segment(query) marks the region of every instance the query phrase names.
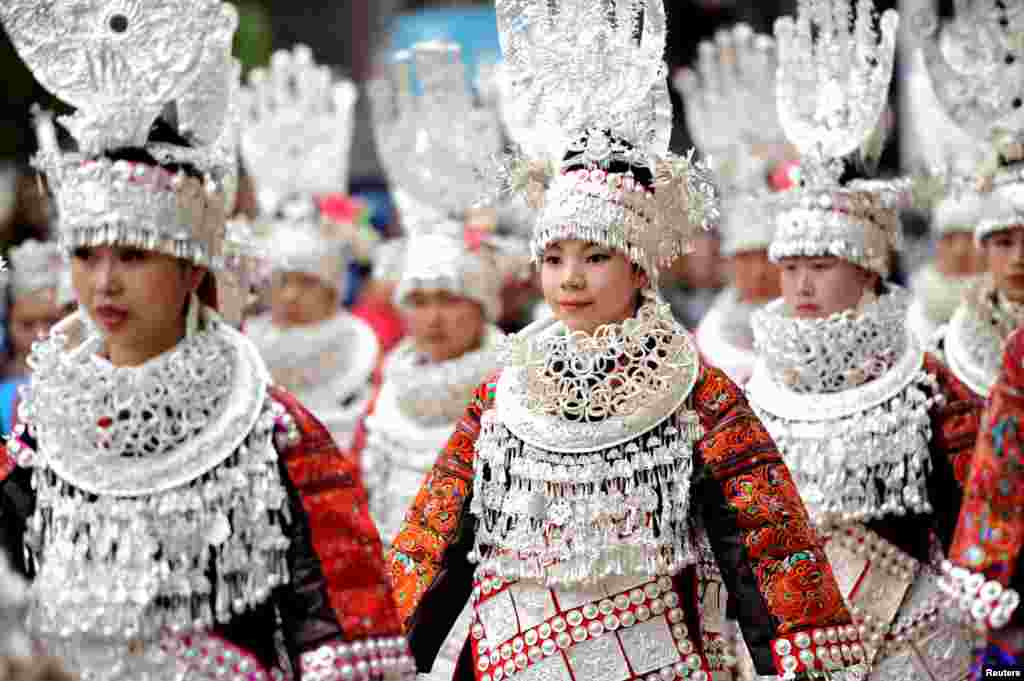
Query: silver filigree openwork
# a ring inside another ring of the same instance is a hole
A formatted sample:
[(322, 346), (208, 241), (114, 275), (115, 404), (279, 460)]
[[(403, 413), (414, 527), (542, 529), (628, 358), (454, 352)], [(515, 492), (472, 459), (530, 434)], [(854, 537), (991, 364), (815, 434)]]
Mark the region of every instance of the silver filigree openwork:
[(893, 513), (925, 513), (931, 510), (926, 481), (930, 466), (931, 410), (940, 398), (935, 378), (923, 370), (924, 354), (920, 345), (904, 326), (908, 297), (903, 291), (894, 290), (862, 308), (821, 320), (804, 320), (787, 317), (781, 300), (754, 314), (754, 330), (761, 356), (747, 388), (751, 404), (782, 451), (813, 520), (822, 527), (880, 518)]
[[(79, 111), (61, 121), (74, 137), (82, 152), (93, 154), (109, 149), (145, 146), (150, 127), (166, 105), (183, 97), (203, 74), (200, 65), (220, 61), (219, 53), (228, 54), (238, 17), (231, 6), (218, 0), (167, 0), (156, 3), (139, 0), (87, 0), (79, 3), (62, 0), (10, 0), (0, 4), (0, 17), (19, 54), (43, 86)], [(204, 117), (227, 113), (223, 109), (205, 108)], [(221, 126), (213, 124), (218, 134)]]
[[(502, 123), (495, 103), (476, 98), (467, 80), (460, 46), (451, 43), (431, 42), (418, 44), (409, 51), (401, 53), (386, 69), (386, 76), (369, 84), (369, 93), (372, 101), (376, 142), (383, 163), (391, 180), (418, 201), (435, 211), (435, 216), (461, 216), (476, 203), (480, 193), (476, 173), (491, 155), (498, 152), (502, 143)], [(428, 213), (419, 220), (427, 223), (432, 216)], [(405, 216), (417, 221), (417, 215)]]
[(879, 18), (880, 30), (875, 28), (876, 15), (873, 0), (857, 0), (855, 17), (853, 0), (800, 0), (796, 19), (785, 17), (776, 20), (775, 33), (778, 42), (779, 72), (777, 96), (779, 118), (788, 138), (799, 150), (804, 161), (803, 178), (810, 186), (835, 184), (842, 167), (834, 162), (858, 148), (877, 127), (886, 102), (895, 58), (895, 46), (899, 15), (890, 9)]
[(665, 11), (661, 0), (617, 0), (605, 3), (595, 3), (588, 0), (498, 0), (496, 5), (499, 32), (513, 100), (535, 112), (528, 117), (561, 132), (569, 139), (592, 127), (607, 129), (623, 113), (637, 109), (653, 86), (666, 75), (663, 60), (667, 30)]
[(272, 216), (282, 212), (284, 202), (298, 195), (325, 195), (345, 190), (348, 184), (348, 159), (353, 137), (355, 104), (358, 97), (357, 87), (351, 81), (334, 77), (329, 68), (314, 62), (312, 51), (307, 46), (298, 46), (294, 50), (275, 52), (269, 68), (251, 71), (247, 84), (241, 91), (241, 151), (246, 167), (254, 178), (262, 214)]
[(536, 337), (522, 335), (512, 338), (508, 352), (512, 369), (526, 373), (526, 410), (540, 414), (554, 415), (572, 422), (586, 423), (612, 418), (630, 418), (672, 397), (681, 385), (689, 384), (697, 369), (694, 346), (688, 333), (681, 333), (666, 304), (661, 300), (646, 302), (634, 317), (620, 323), (601, 326), (591, 335), (583, 333), (547, 334)]

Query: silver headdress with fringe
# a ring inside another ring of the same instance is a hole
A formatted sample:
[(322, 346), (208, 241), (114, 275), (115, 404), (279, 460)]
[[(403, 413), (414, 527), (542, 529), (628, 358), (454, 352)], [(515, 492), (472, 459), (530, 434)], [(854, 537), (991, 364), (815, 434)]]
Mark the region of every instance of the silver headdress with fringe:
[(890, 272), (890, 253), (902, 248), (902, 233), (897, 207), (908, 198), (909, 182), (854, 182), (843, 186), (840, 182), (846, 157), (864, 145), (876, 131), (885, 107), (894, 63), (898, 14), (890, 9), (877, 18), (872, 0), (799, 0), (797, 18), (783, 17), (774, 24), (779, 53), (777, 100), (779, 118), (789, 140), (801, 153), (802, 188), (783, 194), (770, 256), (775, 260), (796, 256), (836, 256), (885, 277)]
[(240, 143), (242, 159), (254, 182), (261, 216), (251, 225), (274, 269), (311, 273), (333, 288), (340, 289), (352, 259), (366, 260), (375, 243), (366, 206), (347, 196), (349, 157), (352, 144), (358, 91), (352, 80), (336, 78), (328, 67), (317, 64), (309, 47), (300, 45), (289, 51), (274, 52), (269, 68), (253, 70), (241, 91), (242, 127)]
[[(48, 114), (38, 116), (40, 151), (33, 164), (45, 174), (57, 202), (59, 241), (65, 252), (84, 245), (121, 244), (162, 252), (207, 267), (218, 268), (227, 204), (236, 176), (231, 105), (239, 68), (231, 56), (231, 44), (238, 17), (233, 7), (218, 0), (162, 0), (145, 4), (108, 1), (85, 4), (63, 0), (8, 0), (0, 5), (0, 18), (17, 51), (41, 84), (57, 97), (76, 108), (75, 114), (56, 120), (72, 135), (78, 151), (65, 153), (58, 148), (55, 129)], [(162, 164), (190, 164), (203, 174), (204, 181), (145, 164), (109, 160), (107, 153), (128, 148), (143, 149)], [(189, 147), (148, 143), (148, 135), (159, 116), (189, 142)]]
[[(538, 215), (530, 246), (535, 260), (553, 240), (572, 238), (601, 243), (624, 253), (656, 279), (658, 271), (687, 250), (695, 230), (718, 221), (718, 195), (707, 166), (690, 154), (682, 158), (668, 153), (672, 114), (663, 59), (666, 25), (662, 0), (620, 0), (599, 4), (584, 0), (497, 0), (496, 5), (508, 95), (516, 110), (509, 113), (516, 121), (530, 121), (535, 137), (529, 149), (518, 148), (484, 171), (498, 197), (519, 191)], [(654, 178), (650, 186), (636, 180), (632, 169), (648, 171)]]
[(698, 46), (698, 61), (693, 68), (682, 69), (674, 76), (673, 83), (683, 99), (688, 127), (698, 149), (708, 157), (718, 182), (728, 194), (723, 206), (723, 218), (719, 228), (722, 238), (721, 252), (725, 255), (733, 255), (739, 252), (768, 249), (774, 233), (774, 221), (770, 204), (764, 200), (769, 190), (769, 175), (773, 165), (790, 156), (785, 135), (778, 118), (775, 104), (777, 59), (775, 41), (771, 36), (757, 34), (745, 23), (716, 33), (714, 42), (705, 41)]
[(974, 175), (953, 178), (951, 193), (955, 195), (981, 194), (982, 207), (975, 214), (974, 233), (977, 241), (994, 232), (1024, 223), (1024, 96), (1019, 88), (1024, 76), (1024, 60), (1018, 57), (1024, 32), (1024, 15), (1014, 8), (1015, 3), (962, 3), (957, 3), (955, 18), (943, 26), (933, 9), (922, 10), (914, 18), (914, 33), (921, 46), (924, 61), (936, 98), (952, 121), (976, 140), (979, 147), (990, 152)]

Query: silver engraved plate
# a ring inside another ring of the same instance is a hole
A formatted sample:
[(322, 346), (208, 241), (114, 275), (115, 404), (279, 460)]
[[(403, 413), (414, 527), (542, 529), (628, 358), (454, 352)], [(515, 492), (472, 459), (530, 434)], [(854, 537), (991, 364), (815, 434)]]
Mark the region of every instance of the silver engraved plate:
[(916, 648), (923, 657), (923, 663), (936, 681), (959, 681), (967, 677), (973, 657), (973, 645), (969, 633), (952, 623), (944, 623), (916, 644)]
[(927, 670), (922, 663), (918, 655), (912, 651), (907, 650), (899, 654), (887, 656), (877, 663), (870, 677), (870, 681), (931, 681)]
[(679, 662), (681, 658), (666, 620), (662, 617), (657, 617), (637, 626), (622, 630), (618, 635), (630, 664), (636, 674), (644, 674)]
[(509, 588), (514, 600), (518, 617), (520, 632), (534, 627), (556, 614), (555, 606), (549, 589), (538, 585), (526, 583), (516, 583)]
[(624, 681), (631, 677), (616, 636), (605, 635), (574, 646), (566, 652), (570, 667), (575, 678), (581, 681)]
[(538, 663), (530, 665), (527, 669), (519, 673), (515, 678), (519, 681), (573, 681), (572, 677), (561, 655), (553, 655), (544, 659)]
[(494, 644), (499, 644), (511, 640), (519, 631), (516, 620), (516, 616), (510, 592), (506, 590), (490, 598), (478, 606), (477, 611), (485, 632), (487, 639)]

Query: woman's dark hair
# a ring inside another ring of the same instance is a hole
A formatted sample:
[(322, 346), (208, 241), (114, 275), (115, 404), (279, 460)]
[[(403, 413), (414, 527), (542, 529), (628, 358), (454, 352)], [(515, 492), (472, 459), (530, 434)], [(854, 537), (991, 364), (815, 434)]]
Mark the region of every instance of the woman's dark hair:
[[(623, 161), (615, 160), (603, 167), (604, 170), (610, 173), (624, 174), (631, 173), (637, 182), (648, 188), (653, 185), (653, 175), (649, 168), (634, 166)], [(562, 160), (566, 171), (580, 170), (586, 167), (582, 161), (574, 163), (573, 161), (581, 157), (583, 152), (569, 151)], [(622, 146), (628, 149), (632, 150), (635, 146), (614, 136), (608, 130), (599, 132), (593, 131), (582, 135), (579, 141), (584, 142), (593, 134), (604, 134), (610, 142), (617, 146)]]
[[(160, 167), (172, 173), (182, 172), (187, 176), (197, 179), (202, 179), (202, 174), (191, 164), (162, 164), (144, 149), (135, 147), (127, 147), (107, 152), (106, 157), (113, 161), (123, 161)], [(150, 131), (147, 142), (157, 144), (165, 144), (187, 148), (191, 148), (191, 143), (171, 126), (162, 119), (157, 119)]]

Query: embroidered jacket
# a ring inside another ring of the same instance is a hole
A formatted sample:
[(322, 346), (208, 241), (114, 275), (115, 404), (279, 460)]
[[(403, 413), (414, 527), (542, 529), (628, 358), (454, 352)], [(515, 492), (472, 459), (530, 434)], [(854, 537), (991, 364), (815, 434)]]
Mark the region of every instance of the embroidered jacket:
[[(494, 408), (500, 372), (482, 384), (424, 483), (388, 556), (398, 605), (421, 671), (429, 668), (440, 644), (467, 599), (484, 600), (479, 612), (511, 594), (527, 648), (521, 660), (512, 650), (511, 670), (547, 664), (549, 656), (562, 647), (575, 674), (616, 654), (604, 648), (617, 632), (627, 658), (624, 678), (632, 678), (679, 658), (675, 648), (682, 652), (682, 664), (707, 678), (705, 658), (713, 657), (708, 637), (701, 636), (703, 597), (698, 592), (699, 565), (686, 567), (677, 576), (651, 575), (651, 581), (631, 590), (618, 577), (581, 596), (562, 591), (535, 615), (526, 616), (527, 587), (486, 578), (474, 585), (474, 567), (469, 560), (478, 521), (469, 511), (473, 486), (475, 450), (485, 412)], [(691, 512), (700, 518), (726, 589), (736, 597), (738, 619), (760, 675), (805, 670), (796, 660), (796, 643), (814, 648), (815, 632), (833, 640), (838, 665), (840, 638), (848, 654), (857, 636), (822, 548), (779, 451), (735, 384), (720, 371), (702, 364), (685, 406), (697, 413), (704, 434), (693, 447)], [(497, 641), (487, 641), (495, 650), (489, 657), (480, 639), (505, 638), (481, 627), (478, 619), (461, 662), (476, 664), (477, 678), (501, 679), (504, 650)], [(669, 653), (657, 650), (666, 616), (676, 641), (668, 637)], [(571, 603), (595, 601), (576, 611)], [(551, 678), (562, 678), (564, 672), (557, 666)]]
[(1015, 664), (1020, 662), (1024, 646), (1024, 619), (1018, 606), (1024, 581), (1021, 547), (1024, 542), (1024, 331), (1018, 330), (1006, 342), (1000, 376), (992, 388), (982, 419), (980, 434), (964, 492), (964, 500), (947, 562), (944, 566), (944, 587), (952, 598), (952, 605), (987, 633), (992, 647), (985, 655), (987, 663)]

